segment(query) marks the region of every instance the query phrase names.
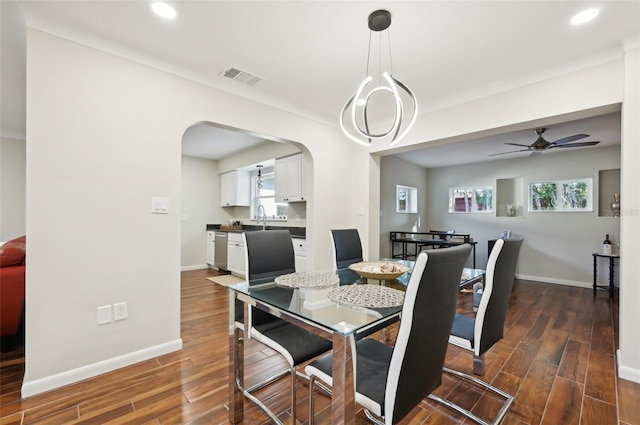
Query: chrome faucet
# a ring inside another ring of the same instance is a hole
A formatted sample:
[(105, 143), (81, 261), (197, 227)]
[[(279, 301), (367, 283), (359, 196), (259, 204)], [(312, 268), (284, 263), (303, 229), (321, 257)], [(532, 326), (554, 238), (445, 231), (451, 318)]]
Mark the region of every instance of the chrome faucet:
[[(259, 222), (261, 218), (263, 222), (263, 230), (266, 230), (266, 214), (264, 206), (261, 203), (258, 207), (258, 216), (257, 218), (258, 222)], [(260, 211), (262, 211), (262, 214), (260, 214)]]

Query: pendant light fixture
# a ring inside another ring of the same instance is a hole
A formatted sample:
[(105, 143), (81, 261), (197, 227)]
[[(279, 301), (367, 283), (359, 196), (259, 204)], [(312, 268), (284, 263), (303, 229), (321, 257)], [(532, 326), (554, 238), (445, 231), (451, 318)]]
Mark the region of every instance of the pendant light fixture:
[(263, 165), (256, 165), (256, 166), (258, 169), (257, 177), (256, 179), (256, 183), (258, 190), (262, 189), (263, 185), (262, 173), (261, 172)]
[[(347, 101), (342, 110), (340, 120), (340, 125), (345, 135), (355, 142), (365, 146), (371, 146), (374, 140), (388, 140), (392, 146), (399, 142), (408, 132), (416, 121), (418, 107), (415, 95), (408, 87), (393, 77), (391, 58), (389, 31), (386, 32), (388, 45), (388, 63), (383, 64), (383, 53), (382, 32), (388, 29), (391, 23), (391, 13), (386, 10), (376, 10), (368, 16), (368, 26), (370, 30), (366, 77), (352, 97)], [(395, 112), (390, 116), (393, 120), (387, 131), (373, 132), (370, 128), (369, 113), (378, 106), (387, 106), (379, 100), (386, 95), (388, 104), (394, 108)], [(374, 33), (379, 33), (378, 42), (378, 68), (370, 68), (372, 52), (372, 37)], [(411, 113), (409, 117), (405, 116), (405, 112)]]

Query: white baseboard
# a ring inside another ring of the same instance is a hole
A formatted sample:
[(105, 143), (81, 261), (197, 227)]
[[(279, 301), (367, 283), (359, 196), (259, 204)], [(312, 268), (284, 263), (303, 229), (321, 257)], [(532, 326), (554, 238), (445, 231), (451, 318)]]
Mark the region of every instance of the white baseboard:
[(203, 264), (201, 265), (183, 266), (181, 267), (181, 271), (188, 271), (205, 269), (209, 268), (209, 265), (207, 264)]
[(621, 365), (620, 354), (620, 350), (616, 350), (616, 357), (618, 370), (618, 374), (619, 378), (620, 378), (638, 383), (640, 383), (640, 370), (631, 368), (623, 365)]
[(169, 353), (181, 350), (183, 344), (181, 339), (177, 339), (169, 342), (119, 356), (47, 377), (28, 382), (23, 382), (21, 393), (22, 397), (25, 398), (48, 391), (105, 373)]
[(536, 276), (516, 274), (516, 279), (529, 280), (538, 282), (558, 284), (562, 285), (579, 287), (586, 288), (592, 288), (593, 286), (592, 282), (587, 282), (573, 281), (553, 278), (547, 277)]

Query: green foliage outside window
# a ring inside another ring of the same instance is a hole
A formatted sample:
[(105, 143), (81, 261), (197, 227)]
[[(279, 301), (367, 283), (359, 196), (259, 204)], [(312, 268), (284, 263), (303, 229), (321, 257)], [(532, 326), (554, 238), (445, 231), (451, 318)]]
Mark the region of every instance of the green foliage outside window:
[(592, 183), (591, 179), (577, 179), (575, 180), (553, 181), (531, 183), (529, 187), (529, 210), (533, 212), (576, 211), (592, 211)]
[(556, 210), (556, 203), (557, 187), (556, 183), (535, 183), (531, 185), (531, 196), (532, 204), (531, 206), (533, 211), (541, 211)]
[(479, 211), (491, 211), (492, 199), (492, 195), (493, 191), (490, 189), (483, 188), (481, 189), (476, 189), (474, 190), (476, 204)]
[(586, 208), (588, 200), (588, 188), (586, 182), (575, 182), (573, 183), (563, 184), (562, 189), (563, 196), (562, 197), (562, 205), (564, 209), (582, 209)]

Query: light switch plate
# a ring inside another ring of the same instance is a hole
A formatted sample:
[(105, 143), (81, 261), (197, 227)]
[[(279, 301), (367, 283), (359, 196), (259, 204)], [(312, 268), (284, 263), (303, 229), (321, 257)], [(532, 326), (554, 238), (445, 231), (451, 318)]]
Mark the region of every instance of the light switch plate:
[(112, 322), (112, 308), (111, 304), (106, 306), (102, 306), (97, 308), (97, 323), (98, 325), (105, 324)]
[(152, 204), (151, 213), (156, 214), (168, 214), (169, 212), (169, 198), (159, 197), (152, 197)]

